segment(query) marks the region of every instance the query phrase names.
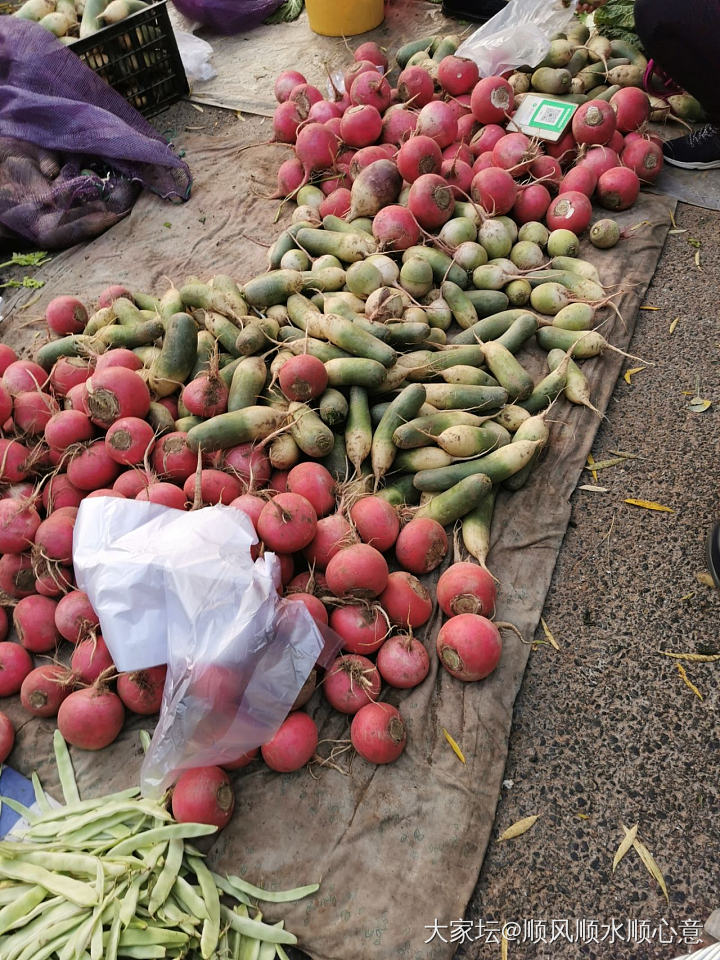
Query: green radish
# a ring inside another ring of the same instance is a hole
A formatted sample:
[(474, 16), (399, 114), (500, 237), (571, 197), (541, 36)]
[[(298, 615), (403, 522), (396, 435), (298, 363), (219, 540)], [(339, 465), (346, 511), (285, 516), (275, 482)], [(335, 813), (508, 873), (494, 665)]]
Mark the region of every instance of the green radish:
[(181, 417), (175, 421), (175, 430), (182, 432), (187, 433), (194, 427), (209, 422), (202, 418), (191, 415)]
[(545, 225), (537, 221), (528, 221), (519, 227), (518, 236), (518, 240), (523, 241), (528, 240), (544, 248), (546, 246), (550, 233)]
[(426, 344), (441, 346), (447, 345), (447, 337), (445, 331), (432, 327), (425, 341)]
[(610, 40), (603, 36), (596, 34), (589, 39), (585, 45), (590, 57), (593, 62), (606, 61), (610, 58), (612, 52)]
[(587, 359), (601, 355), (606, 350), (611, 350), (624, 356), (632, 356), (611, 345), (596, 331), (579, 331), (560, 329), (553, 326), (549, 326), (539, 329), (537, 336), (537, 340), (540, 347), (548, 352), (554, 349), (560, 349), (565, 352), (570, 351), (573, 358), (580, 359)]
[[(402, 289), (394, 289), (387, 286), (383, 286), (369, 295), (364, 304), (360, 301), (356, 313), (364, 313), (368, 319), (382, 323), (392, 320), (397, 320), (401, 319), (405, 310), (410, 304), (405, 302), (405, 295)], [(340, 298), (330, 298), (326, 312), (332, 312), (336, 302)]]
[(234, 355), (249, 356), (267, 348), (278, 341), (279, 327), (276, 321), (268, 317), (259, 317), (250, 319), (237, 334)]
[(602, 300), (605, 296), (605, 291), (602, 286), (590, 279), (569, 271), (546, 270), (539, 274), (529, 274), (525, 277), (533, 287), (549, 282), (556, 283), (562, 285), (575, 297), (593, 302)]
[(503, 486), (514, 491), (523, 487), (527, 481), (549, 439), (550, 432), (545, 419), (545, 413), (538, 416), (532, 416), (522, 424), (516, 433), (513, 442), (528, 441), (537, 441), (539, 445), (529, 463), (519, 471), (504, 481)]
[(475, 221), (469, 218), (461, 217), (454, 217), (446, 222), (441, 229), (438, 236), (441, 243), (450, 247), (454, 250), (463, 243), (469, 241), (476, 241), (477, 237), (477, 227)]
[(492, 487), (492, 481), (485, 474), (477, 474), (466, 478), (460, 481), (452, 487), (432, 497), (430, 501), (420, 506), (414, 516), (420, 518), (424, 517), (432, 519), (444, 526), (448, 526), (477, 508), (490, 491)]
[(462, 425), (479, 426), (483, 424), (484, 418), (462, 411), (447, 411), (428, 415), (424, 415), (397, 427), (393, 435), (393, 442), (399, 449), (413, 449), (431, 445), (436, 437), (449, 428)]
[(497, 264), (489, 263), (478, 267), (473, 271), (472, 280), (475, 287), (480, 290), (502, 291), (503, 287), (514, 278), (512, 275), (507, 274), (503, 267)]
[(149, 345), (164, 335), (164, 325), (159, 319), (155, 321), (148, 321), (130, 326), (107, 326), (101, 329), (97, 336), (97, 340), (104, 344), (106, 348), (123, 347), (131, 349), (138, 346)]
[(309, 314), (305, 320), (295, 319), (299, 327), (304, 323), (306, 332), (311, 335), (324, 338), (355, 356), (374, 360), (388, 367), (394, 365), (396, 358), (395, 351), (376, 337), (359, 328), (353, 321), (338, 314)]
[(521, 279), (512, 280), (512, 281), (505, 286), (504, 291), (508, 303), (513, 307), (522, 307), (529, 304), (532, 288), (528, 281)]
[(423, 343), (430, 334), (430, 326), (426, 323), (419, 323), (404, 322), (400, 323), (390, 323), (386, 325), (387, 337), (387, 341), (392, 348), (400, 350)]
[(411, 506), (417, 504), (420, 498), (420, 493), (413, 485), (413, 475), (409, 474), (402, 476), (394, 476), (392, 484), (376, 491), (374, 495), (380, 497), (393, 505), (398, 507), (406, 505)]
[(384, 285), (382, 276), (377, 268), (366, 261), (360, 261), (350, 265), (346, 272), (346, 284), (348, 289), (357, 296), (365, 298)]
[(506, 404), (493, 419), (500, 425), (506, 429), (511, 433), (515, 433), (519, 427), (531, 415), (522, 407), (515, 404)]
[(306, 353), (316, 357), (326, 364), (329, 360), (343, 359), (352, 359), (348, 353), (322, 340), (306, 336), (304, 332), (291, 327), (284, 327), (279, 332), (279, 338), (294, 355)]
[(467, 240), (457, 246), (453, 253), (453, 260), (464, 270), (470, 273), (477, 267), (486, 264), (489, 258), (486, 249), (481, 245), (473, 240)]
[(550, 268), (570, 272), (591, 280), (601, 286), (599, 274), (595, 266), (586, 260), (574, 257), (557, 256), (552, 259), (550, 264)]
[(79, 38), (83, 39), (95, 33), (102, 28), (102, 24), (99, 18), (100, 14), (105, 10), (108, 0), (86, 0), (79, 29)]
[(147, 8), (150, 5), (142, 0), (112, 0), (98, 17), (106, 25), (111, 25), (119, 22), (125, 19), (132, 14), (137, 13)]
[(348, 416), (348, 403), (344, 395), (339, 391), (333, 388), (329, 388), (320, 396), (318, 403), (318, 411), (321, 418), (331, 428), (338, 425), (344, 424)]
[(541, 247), (537, 244), (528, 240), (522, 240), (514, 244), (509, 254), (509, 258), (513, 264), (522, 270), (531, 270), (540, 268), (545, 263), (545, 256)]
[(561, 68), (541, 67), (534, 71), (531, 77), (531, 83), (534, 90), (542, 93), (553, 94), (563, 94), (569, 91), (573, 77), (567, 69)]
[(452, 324), (452, 313), (447, 303), (441, 298), (438, 298), (426, 304), (424, 308), (430, 326), (434, 329), (438, 329), (446, 332)]
[(568, 63), (567, 62), (566, 68), (573, 78), (576, 78), (580, 72), (582, 70), (588, 65), (589, 59), (587, 52), (584, 48), (579, 47), (574, 50), (573, 55)]
[(415, 383), (406, 386), (392, 402), (383, 416), (374, 433), (371, 449), (371, 463), (376, 486), (384, 475), (391, 467), (396, 454), (396, 448), (393, 442), (393, 434), (397, 427), (404, 423), (415, 418), (426, 399), (426, 390), (421, 384)]
[(565, 361), (560, 364), (545, 377), (537, 383), (529, 397), (521, 405), (531, 413), (537, 413), (552, 404), (557, 397), (565, 389), (567, 378), (567, 368), (570, 358), (568, 353)]
[(348, 480), (350, 475), (350, 464), (347, 457), (343, 433), (334, 433), (334, 442), (333, 447), (329, 454), (320, 460), (321, 465), (325, 467), (337, 482), (344, 482)]
[(149, 371), (159, 358), (162, 350), (158, 347), (150, 345), (140, 347), (136, 348), (133, 351), (141, 360), (145, 368)]
[(493, 436), (495, 440), (494, 446), (497, 448), (504, 446), (512, 441), (512, 436), (508, 430), (492, 419), (487, 419), (482, 427)]
[(482, 220), (482, 216), (478, 205), (471, 201), (456, 201), (453, 212), (455, 218), (461, 217), (469, 219), (479, 227)]
[(451, 281), (447, 280), (441, 284), (441, 295), (443, 299), (448, 305), (456, 322), (464, 329), (467, 329), (477, 322), (478, 316), (472, 303), (464, 293), (462, 289)]
[(428, 262), (418, 257), (410, 257), (401, 267), (399, 278), (400, 285), (414, 298), (418, 299), (426, 295), (433, 288), (433, 273), (432, 268)]
[(402, 317), (403, 322), (412, 323), (422, 323), (429, 326), (428, 314), (426, 312), (422, 307), (416, 306), (407, 307), (403, 312)]
[(456, 335), (453, 339), (453, 345), (463, 345), (494, 340), (503, 335), (519, 317), (528, 312), (522, 309), (511, 309), (501, 311), (484, 318), (466, 330)]
[[(610, 84), (617, 85), (621, 87), (628, 87), (641, 86), (646, 68), (640, 65), (628, 64), (629, 65), (616, 66), (608, 71), (607, 77)], [(697, 101), (701, 114), (703, 119), (705, 115)]]
[(23, 19), (39, 22), (42, 18), (51, 13), (55, 10), (55, 3), (51, 0), (27, 0), (12, 14)]
[(513, 244), (518, 240), (518, 225), (513, 219), (513, 218), (507, 215), (495, 216), (495, 221), (505, 226), (508, 233)]
[(57, 37), (64, 37), (68, 32), (75, 21), (70, 19), (62, 12), (55, 11), (46, 15), (39, 21), (39, 25), (53, 34)]
[(448, 345), (434, 353), (429, 351), (419, 351), (401, 356), (398, 363), (408, 369), (407, 378), (414, 381), (422, 381), (430, 378), (451, 367), (461, 364), (480, 366), (484, 361), (484, 354), (483, 347), (478, 343), (459, 346), (455, 344)]
[(242, 291), (243, 297), (252, 306), (260, 309), (286, 302), (288, 297), (301, 291), (304, 284), (302, 273), (296, 270), (278, 269), (254, 278), (245, 284)]
[(267, 375), (267, 370), (264, 359), (260, 357), (248, 356), (243, 358), (234, 371), (229, 391), (227, 408), (230, 412), (257, 405), (259, 397), (265, 386)]
[(306, 183), (304, 186), (300, 188), (297, 194), (296, 199), (298, 206), (309, 206), (317, 209), (323, 203), (325, 196), (322, 191), (317, 187)]
[(542, 60), (538, 65), (539, 67), (562, 68), (567, 66), (572, 58), (575, 51), (575, 45), (566, 38), (558, 38), (551, 41), (547, 52)]
[(579, 252), (580, 244), (579, 239), (575, 233), (562, 227), (551, 232), (548, 237), (546, 244), (546, 250), (549, 257), (561, 256), (574, 257)]
[(116, 318), (112, 306), (98, 309), (88, 320), (83, 331), (85, 335), (91, 336), (97, 333), (104, 327), (115, 323)]
[(449, 467), (452, 463), (452, 458), (439, 448), (431, 446), (407, 450), (400, 450), (396, 455), (394, 462), (394, 469), (403, 472), (410, 472), (415, 473), (419, 471), (440, 469)]
[(313, 290), (317, 292), (335, 292), (343, 290), (346, 280), (346, 271), (340, 267), (327, 267), (321, 270), (311, 270), (301, 271), (302, 282), (302, 290)]
[(239, 356), (236, 347), (237, 338), (241, 328), (221, 314), (212, 311), (206, 310), (204, 314), (204, 323), (206, 328), (225, 350), (234, 356)]
[(462, 522), (462, 536), (464, 545), (469, 554), (475, 558), (483, 569), (487, 570), (486, 562), (490, 547), (490, 536), (492, 519), (496, 495), (496, 490), (492, 489), (476, 508), (464, 516)]
[(334, 442), (334, 434), (330, 429), (308, 405), (303, 403), (291, 402), (288, 407), (290, 432), (298, 447), (308, 456), (315, 458), (325, 457), (332, 449)]
[(305, 329), (309, 318), (315, 316), (321, 312), (309, 299), (302, 294), (298, 293), (287, 298), (286, 307), (291, 322), (302, 329)]
[(150, 370), (148, 384), (151, 390), (159, 397), (166, 397), (172, 394), (186, 382), (196, 363), (198, 355), (198, 332), (194, 319), (186, 313), (179, 312), (166, 319), (165, 332), (160, 354)]
[(329, 255), (324, 255), (315, 259), (310, 268), (312, 272), (321, 271), (330, 267), (342, 269), (342, 264), (336, 257)]
[(481, 386), (499, 386), (498, 381), (484, 370), (474, 366), (462, 364), (458, 364), (440, 372), (441, 377), (446, 383), (457, 384), (463, 384)]
[(287, 414), (289, 409), (289, 403), (287, 399), (280, 389), (278, 385), (271, 383), (266, 385), (258, 398), (260, 406), (264, 403), (283, 413)]
[(565, 286), (555, 282), (544, 282), (533, 288), (530, 298), (531, 306), (540, 313), (546, 316), (554, 316), (562, 309), (572, 302), (571, 297)]
[[(148, 307), (151, 309), (155, 309), (161, 318), (166, 322), (175, 314), (184, 312), (184, 306), (179, 292), (175, 287), (171, 287), (160, 299), (155, 307)], [(142, 307), (141, 303), (137, 304)]]
[[(434, 383), (426, 385), (427, 401), (442, 410), (463, 409), (481, 412), (498, 409), (508, 400), (508, 394), (503, 387), (492, 387)], [(532, 380), (529, 387), (532, 389)]]
[(517, 72), (511, 75), (508, 79), (508, 82), (512, 88), (515, 95), (524, 94), (530, 92), (530, 77), (527, 73)]
[(247, 306), (241, 296), (239, 305), (237, 296), (220, 288), (214, 288), (194, 278), (182, 285), (178, 291), (184, 308), (190, 307), (203, 309), (221, 314), (231, 319), (238, 319), (242, 316), (247, 314)]
[[(511, 400), (521, 400), (530, 395), (533, 388), (533, 380), (509, 350), (497, 341), (488, 341), (484, 346), (486, 363), (490, 371), (500, 384), (507, 392), (507, 397)], [(429, 398), (431, 403), (433, 398)]]
[(478, 231), (477, 238), (491, 259), (508, 256), (513, 246), (513, 238), (505, 223), (497, 218), (488, 218), (482, 222)]
[(363, 358), (350, 357), (334, 359), (324, 362), (328, 376), (328, 385), (334, 387), (360, 386), (366, 389), (372, 389), (380, 387), (385, 380), (386, 374), (386, 368), (375, 360)]
[(119, 324), (126, 326), (130, 326), (142, 322), (146, 319), (136, 305), (128, 299), (123, 297), (118, 297), (113, 301), (112, 308)]
[(285, 270), (290, 270), (303, 272), (311, 270), (311, 260), (307, 253), (297, 248), (295, 248), (286, 252), (282, 257), (280, 263), (280, 269)]
[(297, 248), (296, 237), (299, 230), (305, 228), (311, 228), (313, 225), (309, 220), (293, 222), (284, 232), (283, 232), (269, 249), (268, 254), (268, 270), (274, 270), (279, 269), (282, 257), (288, 250)]
[[(590, 392), (587, 380), (581, 369), (573, 360), (569, 359), (566, 372), (566, 382), (564, 393), (567, 400), (574, 404), (585, 406), (594, 412), (597, 416), (602, 417), (601, 413), (592, 403), (590, 399)], [(562, 349), (552, 349), (548, 354), (547, 360), (551, 370), (556, 369), (564, 360), (567, 355)]]
[(449, 427), (437, 436), (436, 441), (437, 445), (452, 457), (464, 459), (479, 456), (496, 447), (496, 436), (482, 426), (459, 425), (454, 427)]
[(271, 362), (269, 368), (272, 380), (276, 380), (282, 367), (294, 354), (288, 348), (282, 348), (276, 353)]
[(344, 437), (347, 456), (359, 475), (364, 460), (370, 455), (373, 435), (368, 398), (366, 389), (360, 386), (351, 386), (349, 394), (349, 408)]
[(395, 56), (398, 65), (402, 70), (406, 67), (411, 56), (419, 52), (427, 52), (431, 47), (434, 39), (434, 36), (422, 39), (414, 40), (405, 44), (398, 49)]
[(397, 364), (390, 368), (386, 368), (383, 380), (378, 386), (369, 388), (372, 395), (381, 394), (385, 394), (394, 392), (398, 389), (406, 386), (408, 379), (407, 372), (407, 368)]
[(456, 284), (463, 290), (467, 288), (469, 284), (467, 272), (459, 267), (451, 258), (442, 252), (431, 247), (413, 246), (403, 251), (402, 262), (406, 263), (410, 258), (415, 257), (426, 260), (432, 268), (434, 279), (439, 283), (447, 279)]
[(590, 31), (587, 25), (579, 19), (573, 19), (565, 31), (567, 38), (577, 46), (585, 44), (590, 35)]
[(265, 314), (266, 316), (275, 320), (280, 327), (287, 325), (290, 323), (288, 312), (285, 304), (280, 304), (278, 305), (274, 305), (266, 309)]
[[(368, 217), (356, 217), (349, 221), (349, 224), (354, 231), (367, 234), (372, 238), (372, 218)], [(375, 256), (377, 254), (371, 254), (371, 256)]]
[[(397, 284), (400, 273), (400, 268), (391, 257), (385, 254), (379, 253), (369, 256), (366, 261), (378, 269), (383, 279), (383, 285), (393, 285)], [(372, 221), (370, 221), (370, 231), (372, 231)], [(357, 224), (357, 220), (352, 222)]]
[(454, 54), (460, 43), (460, 37), (456, 35), (446, 35), (437, 45), (432, 55), (433, 60), (438, 63), (445, 57)]
[(589, 238), (594, 247), (601, 249), (609, 249), (615, 246), (618, 242), (621, 235), (619, 226), (616, 221), (608, 218), (604, 218), (594, 223), (590, 229), (589, 234)]
[(168, 432), (174, 432), (176, 428), (172, 415), (166, 406), (158, 402), (153, 401), (150, 405), (149, 411), (146, 419), (158, 436)]
[[(220, 367), (218, 374), (220, 378), (229, 390), (235, 370), (244, 358), (242, 357), (236, 357), (226, 364)], [(198, 372), (203, 372), (210, 369), (210, 359), (207, 364)], [(210, 357), (214, 354), (215, 346), (214, 339)], [(194, 379), (195, 374), (192, 375)]]
[(373, 254), (378, 252), (377, 244), (373, 237), (361, 232), (351, 233), (339, 233), (311, 228), (303, 228), (297, 232), (296, 241), (298, 246), (314, 256), (330, 254), (338, 258), (341, 262), (348, 263), (358, 262)]
[(476, 473), (483, 473), (490, 477), (493, 483), (500, 483), (519, 471), (529, 462), (538, 446), (538, 441), (517, 441), (490, 452), (479, 458), (438, 468), (420, 469), (414, 479), (414, 485), (421, 491), (440, 492), (448, 489), (461, 480)]
[(229, 448), (247, 442), (265, 439), (281, 427), (286, 416), (285, 412), (268, 406), (252, 406), (239, 411), (224, 413), (204, 421), (188, 431), (187, 444), (194, 452), (200, 448), (207, 452)]
[(38, 351), (35, 359), (46, 371), (50, 371), (56, 361), (61, 357), (78, 357), (84, 350), (89, 349), (93, 346), (93, 339), (85, 334), (75, 334), (52, 340), (44, 344)]
[(273, 468), (279, 470), (289, 470), (299, 462), (301, 458), (301, 451), (290, 433), (282, 433), (272, 440), (268, 449), (268, 457)]
[(520, 315), (512, 324), (509, 329), (493, 342), (501, 345), (515, 355), (523, 346), (536, 332), (538, 328), (537, 318), (529, 312), (525, 312)]
[(558, 311), (553, 318), (552, 325), (563, 329), (576, 330), (588, 330), (592, 328), (595, 314), (595, 309), (590, 305), (584, 302), (575, 302), (569, 304)]

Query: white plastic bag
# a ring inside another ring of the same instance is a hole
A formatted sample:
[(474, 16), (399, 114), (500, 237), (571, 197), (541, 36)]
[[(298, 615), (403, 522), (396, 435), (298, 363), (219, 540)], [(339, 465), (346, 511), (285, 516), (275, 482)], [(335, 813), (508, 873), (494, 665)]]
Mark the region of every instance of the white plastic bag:
[(574, 14), (577, 0), (573, 0), (568, 7), (559, 0), (509, 0), (505, 7), (477, 30), (460, 45), (456, 52), (458, 56), (474, 60), (479, 68), (481, 76), (497, 75), (524, 65), (534, 66), (541, 61), (547, 52), (551, 37), (565, 28)]
[(188, 79), (202, 82), (209, 80), (217, 76), (217, 72), (210, 62), (213, 52), (211, 44), (189, 32), (175, 29), (175, 35), (181, 60)]

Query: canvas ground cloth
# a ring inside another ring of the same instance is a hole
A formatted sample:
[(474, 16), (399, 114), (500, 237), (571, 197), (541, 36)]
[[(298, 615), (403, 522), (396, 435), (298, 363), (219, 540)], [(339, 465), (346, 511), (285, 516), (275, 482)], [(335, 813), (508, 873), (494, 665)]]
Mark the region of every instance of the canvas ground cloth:
[[(387, 693), (388, 700), (399, 704), (409, 729), (407, 750), (394, 765), (375, 768), (356, 758), (348, 776), (327, 768), (281, 776), (255, 764), (234, 776), (237, 800), (236, 816), (211, 849), (214, 866), (275, 888), (320, 881), (320, 893), (291, 907), (267, 907), (268, 919), (285, 918), (313, 960), (448, 960), (456, 946), (437, 941), (427, 946), (425, 925), (461, 918), (477, 879), (491, 831), (504, 770), (513, 707), (530, 649), (506, 632), (501, 663), (493, 675), (482, 683), (462, 684), (439, 668), (432, 641), (441, 620), (437, 615), (422, 633), (432, 655), (430, 677), (414, 691)], [(269, 147), (237, 156), (237, 137), (205, 138), (196, 133), (180, 142), (196, 179), (193, 197), (186, 205), (173, 207), (143, 195), (128, 218), (92, 243), (60, 254), (39, 274), (46, 281), (41, 300), (23, 313), (12, 309), (34, 293), (26, 290), (7, 303), (0, 338), (14, 346), (30, 345), (32, 326), (23, 327), (54, 295), (71, 292), (90, 302), (112, 281), (156, 293), (192, 274), (205, 278), (220, 270), (243, 280), (264, 268), (265, 251), (245, 238), (245, 234), (270, 243), (280, 228), (271, 224), (276, 204), (253, 196), (251, 175), (270, 183), (283, 152)], [(579, 479), (599, 421), (591, 412), (559, 401), (553, 414), (552, 440), (544, 459), (524, 490), (498, 500), (489, 565), (500, 581), (497, 617), (515, 623), (527, 640), (534, 635), (570, 514), (569, 497)], [(611, 318), (601, 330), (609, 341), (627, 350), (638, 304), (656, 266), (669, 223), (670, 200), (643, 195), (635, 207), (617, 218), (624, 226), (643, 224), (611, 251), (589, 251), (607, 286), (625, 291), (618, 301), (626, 326)], [(117, 742), (98, 754), (72, 751), (82, 790), (90, 795), (136, 784), (141, 759), (137, 731), (148, 723), (140, 717), (128, 726)], [(57, 789), (51, 750), (52, 721), (30, 719), (12, 699), (7, 710), (19, 730), (12, 764), (27, 775), (35, 768), (50, 789)], [(611, 352), (584, 364), (597, 406), (604, 410), (622, 365), (636, 365)], [(349, 725), (316, 694), (308, 706), (324, 739), (346, 739)], [(463, 766), (443, 738), (443, 727), (458, 741), (468, 761)], [(539, 378), (542, 354), (525, 352), (524, 359)]]

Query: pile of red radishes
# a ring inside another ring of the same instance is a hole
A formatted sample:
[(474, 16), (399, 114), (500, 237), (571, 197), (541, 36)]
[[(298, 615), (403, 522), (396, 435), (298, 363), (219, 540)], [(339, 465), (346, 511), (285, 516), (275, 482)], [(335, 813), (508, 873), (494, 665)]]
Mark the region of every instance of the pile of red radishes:
[[(419, 242), (426, 231), (435, 231), (454, 215), (455, 201), (472, 200), (490, 214), (511, 216), (519, 223), (544, 220), (550, 229), (566, 228), (580, 234), (590, 225), (592, 196), (606, 209), (618, 211), (630, 208), (637, 198), (641, 183), (653, 183), (663, 164), (661, 141), (642, 133), (651, 109), (646, 93), (635, 87), (620, 88), (609, 100), (590, 100), (577, 108), (570, 127), (556, 143), (542, 142), (505, 129), (516, 109), (516, 95), (504, 76), (480, 77), (475, 62), (452, 55), (441, 60), (432, 73), (420, 66), (405, 67), (393, 88), (388, 79), (388, 59), (378, 45), (370, 41), (358, 47), (344, 77), (345, 91), (329, 101), (297, 71), (283, 71), (274, 84), (278, 104), (273, 121), (275, 140), (293, 145), (295, 156), (281, 164), (278, 175), (278, 196), (292, 196), (311, 179), (327, 194), (318, 211), (320, 217), (331, 214), (349, 219), (373, 215), (373, 235), (388, 250), (403, 250)], [(369, 182), (359, 174), (378, 160), (391, 161), (382, 169), (378, 164)]]

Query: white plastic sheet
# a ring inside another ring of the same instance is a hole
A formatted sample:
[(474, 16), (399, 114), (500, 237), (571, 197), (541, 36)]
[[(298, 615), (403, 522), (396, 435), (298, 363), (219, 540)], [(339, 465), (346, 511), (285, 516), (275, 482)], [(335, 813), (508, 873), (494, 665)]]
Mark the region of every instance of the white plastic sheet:
[(547, 52), (552, 36), (565, 28), (573, 15), (577, 0), (573, 0), (568, 7), (560, 0), (509, 0), (505, 7), (477, 30), (458, 47), (457, 55), (475, 60), (482, 76), (498, 75), (524, 65), (534, 66), (541, 61)]

